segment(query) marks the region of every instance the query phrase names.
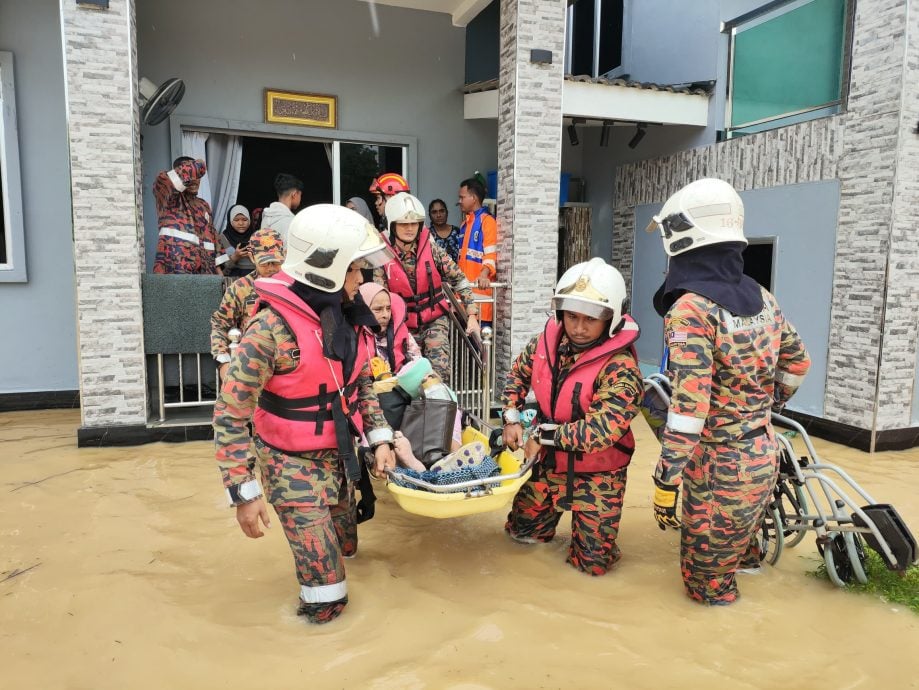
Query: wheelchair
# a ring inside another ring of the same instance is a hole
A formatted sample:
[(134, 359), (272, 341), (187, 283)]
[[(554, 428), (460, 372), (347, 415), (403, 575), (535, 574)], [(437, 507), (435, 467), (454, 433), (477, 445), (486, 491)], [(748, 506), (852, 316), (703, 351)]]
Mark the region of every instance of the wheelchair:
[[(779, 449), (779, 471), (772, 498), (767, 507), (757, 535), (762, 560), (772, 565), (777, 565), (785, 549), (797, 546), (810, 532), (815, 535), (817, 549), (824, 561), (829, 580), (841, 588), (855, 581), (864, 585), (868, 580), (865, 568), (867, 546), (879, 554), (888, 569), (902, 573), (917, 560), (917, 542), (893, 505), (878, 503), (842, 469), (821, 459), (805, 429), (797, 421), (773, 411), (772, 426), (797, 432), (808, 454), (799, 457), (790, 439), (782, 433), (775, 434)], [(646, 378), (642, 413), (659, 440), (664, 428), (670, 397), (670, 384), (665, 375), (657, 373)]]

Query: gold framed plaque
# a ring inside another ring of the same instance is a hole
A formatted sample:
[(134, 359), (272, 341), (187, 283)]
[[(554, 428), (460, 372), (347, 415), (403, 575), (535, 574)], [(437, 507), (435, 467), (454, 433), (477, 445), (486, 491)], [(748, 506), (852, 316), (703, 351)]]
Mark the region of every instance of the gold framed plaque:
[(303, 126), (337, 128), (337, 96), (284, 91), (272, 89), (265, 89), (265, 121), (269, 123), (294, 124)]

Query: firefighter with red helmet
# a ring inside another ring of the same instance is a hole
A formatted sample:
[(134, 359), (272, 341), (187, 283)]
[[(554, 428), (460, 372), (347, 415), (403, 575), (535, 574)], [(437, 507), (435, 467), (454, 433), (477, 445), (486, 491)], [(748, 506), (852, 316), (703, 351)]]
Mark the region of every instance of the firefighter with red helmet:
[(407, 193), (411, 192), (410, 186), (405, 178), (401, 175), (397, 173), (384, 173), (372, 181), (369, 192), (374, 195), (374, 201), (375, 209), (381, 220), (379, 228), (382, 232), (387, 232), (389, 228), (385, 213), (385, 207), (386, 203), (391, 197), (400, 192)]
[[(298, 614), (317, 624), (330, 621), (340, 614), (349, 600), (343, 560), (357, 550), (356, 512), (353, 486), (361, 480), (361, 468), (354, 449), (355, 436), (363, 431), (373, 450), (374, 474), (394, 468), (393, 433), (386, 422), (373, 389), (365, 328), (376, 327), (376, 319), (358, 295), (363, 262), (382, 266), (393, 254), (377, 231), (360, 214), (341, 206), (318, 204), (299, 211), (290, 224), (285, 261), (279, 274), (254, 281), (259, 302), (232, 359), (215, 408), (214, 424), (217, 459), (230, 504), (236, 507), (237, 520), (246, 537), (263, 537), (259, 521), (267, 527), (270, 521), (263, 494), (276, 512), (293, 553), (300, 590)], [(261, 487), (255, 476), (256, 463), (261, 468)]]
[(527, 393), (533, 391), (538, 407), (538, 423), (524, 446), (527, 458), (539, 456), (531, 476), (516, 495), (504, 529), (514, 541), (528, 544), (552, 541), (563, 511), (572, 511), (571, 538), (566, 561), (578, 570), (595, 576), (605, 574), (621, 558), (617, 540), (628, 466), (635, 447), (630, 423), (637, 413), (644, 386), (634, 347), (640, 328), (626, 312), (626, 288), (621, 273), (601, 259), (595, 258), (566, 270), (558, 283), (550, 305), (555, 314), (549, 318), (541, 335), (534, 336), (512, 365), (503, 396), (504, 443), (513, 450), (524, 445), (521, 413)]

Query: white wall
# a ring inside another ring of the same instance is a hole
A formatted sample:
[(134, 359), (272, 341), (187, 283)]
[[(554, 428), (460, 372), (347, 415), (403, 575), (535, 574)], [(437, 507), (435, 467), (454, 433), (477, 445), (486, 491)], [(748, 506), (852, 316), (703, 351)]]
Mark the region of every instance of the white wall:
[[(136, 8), (140, 73), (156, 82), (176, 75), (186, 82), (186, 94), (176, 113), (263, 123), (265, 87), (338, 95), (340, 130), (418, 137), (419, 175), (411, 186), (424, 203), (437, 196), (455, 201), (459, 182), (477, 169), (483, 171), (496, 168), (496, 124), (463, 121), (464, 29), (453, 27), (449, 14), (376, 6), (380, 33), (374, 35), (368, 3), (351, 0), (265, 0), (257, 4), (244, 0), (139, 0)], [(156, 217), (150, 188), (157, 172), (171, 164), (167, 123), (154, 128), (144, 127), (144, 173), (148, 263), (153, 260)], [(451, 212), (451, 220), (457, 224), (459, 216)]]
[(0, 394), (7, 393), (72, 390), (78, 389), (76, 345), (76, 327), (70, 186), (59, 12), (57, 0), (0, 0), (0, 50), (13, 52), (22, 185), (24, 226), (28, 283), (0, 283), (0, 313), (6, 332), (0, 343)]

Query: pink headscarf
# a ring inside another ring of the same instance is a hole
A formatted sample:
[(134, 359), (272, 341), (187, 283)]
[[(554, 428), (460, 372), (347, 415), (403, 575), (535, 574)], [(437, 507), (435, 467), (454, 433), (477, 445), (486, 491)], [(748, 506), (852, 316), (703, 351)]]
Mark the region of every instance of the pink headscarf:
[(388, 290), (379, 284), (374, 282), (369, 282), (360, 284), (359, 291), (365, 304), (369, 307), (376, 296), (385, 291), (389, 294)]

